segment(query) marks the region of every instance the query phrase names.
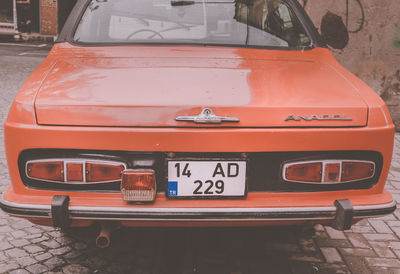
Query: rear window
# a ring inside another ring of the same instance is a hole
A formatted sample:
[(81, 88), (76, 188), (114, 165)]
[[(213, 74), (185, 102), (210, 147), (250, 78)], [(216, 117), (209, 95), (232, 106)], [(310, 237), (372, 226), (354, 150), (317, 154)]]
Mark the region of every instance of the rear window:
[(221, 0), (217, 1), (205, 0), (192, 1), (187, 0), (92, 0), (83, 15), (74, 36), (75, 42), (88, 43), (98, 43), (175, 44), (227, 45), (242, 46), (281, 47), (305, 47), (310, 46), (311, 41), (304, 28), (289, 5), (282, 0), (241, 0), (233, 1)]

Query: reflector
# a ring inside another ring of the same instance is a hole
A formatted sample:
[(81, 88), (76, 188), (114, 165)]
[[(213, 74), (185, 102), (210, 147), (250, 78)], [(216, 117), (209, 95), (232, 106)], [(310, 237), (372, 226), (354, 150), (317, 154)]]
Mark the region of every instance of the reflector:
[(123, 200), (128, 201), (133, 201), (137, 202), (142, 201), (152, 201), (155, 199), (156, 191), (156, 181), (155, 174), (154, 170), (125, 170), (122, 174), (121, 190), (123, 198)]
[(286, 167), (285, 174), (285, 179), (289, 181), (302, 182), (309, 182), (320, 183), (322, 178), (322, 162), (312, 162), (310, 163), (306, 163), (290, 164), (290, 165)]
[(93, 162), (86, 162), (85, 166), (86, 170), (86, 182), (110, 182), (120, 180), (122, 171), (126, 168), (121, 164)]
[(27, 165), (26, 170), (28, 178), (43, 180), (47, 181), (64, 182), (64, 165), (63, 161), (37, 161), (35, 162), (28, 162)]
[(340, 163), (327, 163), (326, 165), (325, 163), (324, 176), (324, 180), (322, 181), (329, 183), (339, 182), (340, 180)]
[(375, 171), (375, 167), (374, 163), (370, 162), (356, 161), (343, 161), (342, 166), (342, 173), (341, 182), (349, 182), (354, 181), (371, 178), (374, 176)]
[(71, 181), (82, 182), (83, 180), (83, 167), (82, 163), (68, 163), (66, 164), (67, 174), (67, 181)]

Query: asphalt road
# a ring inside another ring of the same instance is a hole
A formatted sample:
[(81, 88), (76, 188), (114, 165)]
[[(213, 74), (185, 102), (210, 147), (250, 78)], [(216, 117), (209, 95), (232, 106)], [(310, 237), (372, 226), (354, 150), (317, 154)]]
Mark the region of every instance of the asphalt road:
[[(313, 229), (303, 230), (296, 228), (277, 227), (273, 228), (172, 228), (168, 229), (154, 228), (121, 229), (113, 235), (111, 248), (101, 250), (96, 248), (94, 242), (97, 231), (96, 227), (75, 230), (69, 235), (53, 228), (34, 225), (22, 219), (10, 217), (0, 211), (0, 273), (37, 273), (48, 272), (71, 273), (229, 273), (233, 274), (254, 273), (400, 273), (400, 212), (378, 219), (364, 220), (345, 233), (336, 231), (328, 227), (318, 226)], [(27, 44), (0, 42), (0, 122), (4, 121), (13, 98), (25, 79), (42, 61), (47, 54), (50, 47), (43, 43)], [(400, 201), (400, 136), (396, 136), (395, 158), (387, 187)], [(9, 182), (3, 143), (3, 128), (0, 132), (0, 192), (4, 191)]]

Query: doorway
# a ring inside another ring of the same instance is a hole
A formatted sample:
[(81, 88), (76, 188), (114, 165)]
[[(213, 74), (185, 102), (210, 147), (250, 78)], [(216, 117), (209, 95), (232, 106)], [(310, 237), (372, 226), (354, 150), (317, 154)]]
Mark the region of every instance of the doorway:
[(18, 27), (19, 31), (25, 33), (32, 33), (30, 32), (39, 33), (40, 31), (40, 13), (39, 0), (31, 0), (27, 1), (17, 1), (17, 7)]
[(78, 0), (58, 0), (58, 32), (60, 32), (66, 21), (69, 15), (77, 1)]

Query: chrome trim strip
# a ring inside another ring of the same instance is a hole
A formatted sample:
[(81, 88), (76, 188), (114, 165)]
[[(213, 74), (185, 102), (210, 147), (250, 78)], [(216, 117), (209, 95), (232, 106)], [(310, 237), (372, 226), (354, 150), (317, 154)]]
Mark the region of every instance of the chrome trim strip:
[(70, 206), (69, 209), (71, 213), (75, 211), (84, 211), (89, 210), (93, 212), (111, 212), (134, 213), (176, 213), (199, 213), (197, 214), (206, 213), (279, 213), (288, 212), (292, 213), (301, 212), (332, 212), (336, 211), (336, 207), (290, 207), (268, 208), (162, 208), (126, 207), (96, 207), (74, 206)]
[[(174, 219), (152, 218), (136, 218), (132, 219), (120, 218), (108, 218), (105, 220), (115, 221), (124, 221), (128, 220), (135, 221), (161, 221), (184, 222), (238, 222), (249, 222), (272, 221), (298, 221), (321, 220), (333, 220), (334, 216), (332, 217), (325, 217), (303, 218), (269, 218), (247, 219), (235, 219), (229, 218), (207, 219), (209, 218), (201, 219)], [(78, 217), (71, 219), (78, 220), (104, 220), (103, 218), (94, 218)]]
[(18, 203), (8, 201), (4, 199), (3, 194), (0, 198), (0, 204), (7, 206), (8, 206), (19, 209), (27, 209), (42, 210), (46, 211), (46, 210), (50, 211), (51, 209), (51, 205), (32, 204)]
[(392, 200), (392, 202), (385, 204), (373, 205), (357, 206), (353, 206), (353, 208), (355, 211), (370, 210), (375, 210), (389, 208), (397, 205), (395, 200)]

